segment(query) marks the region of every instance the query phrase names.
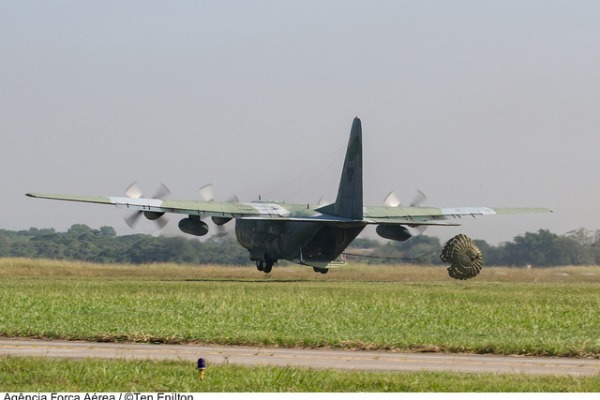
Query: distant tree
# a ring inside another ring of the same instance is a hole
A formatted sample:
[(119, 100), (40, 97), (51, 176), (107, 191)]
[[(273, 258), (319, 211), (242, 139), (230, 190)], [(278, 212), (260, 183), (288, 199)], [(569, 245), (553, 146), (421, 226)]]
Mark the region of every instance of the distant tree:
[(11, 244), (10, 255), (12, 257), (22, 257), (31, 258), (36, 256), (35, 248), (29, 242), (21, 240), (17, 240)]
[(163, 244), (159, 239), (152, 236), (145, 236), (139, 238), (128, 250), (127, 254), (132, 263), (137, 264), (164, 262), (169, 261)]
[(522, 236), (515, 236), (514, 241), (505, 244), (505, 258), (504, 262), (508, 265), (522, 266), (527, 265), (541, 266), (543, 267), (561, 265), (568, 261), (567, 246), (560, 242), (559, 236), (547, 230), (541, 229), (536, 233), (526, 233)]
[(360, 249), (366, 249), (375, 248), (380, 246), (380, 242), (376, 240), (365, 238), (356, 238), (351, 242), (350, 247)]
[(67, 234), (80, 237), (80, 236), (84, 236), (88, 235), (90, 236), (94, 236), (94, 232), (91, 228), (84, 224), (74, 224), (68, 229)]
[(592, 257), (594, 261), (593, 264), (596, 265), (600, 265), (600, 240), (596, 240), (590, 247), (590, 252)]
[(114, 228), (109, 226), (101, 226), (98, 232), (99, 236), (110, 238), (114, 238), (117, 236), (116, 232)]
[(181, 237), (167, 237), (162, 239), (163, 248), (165, 252), (165, 256), (169, 261), (178, 263), (191, 264), (200, 262), (200, 256), (195, 250), (189, 239)]
[(204, 242), (198, 242), (196, 248), (202, 263), (209, 264), (242, 265), (249, 265), (250, 263), (248, 251), (239, 245), (235, 239), (229, 238), (224, 239), (212, 240), (209, 239)]
[(52, 228), (44, 228), (40, 229), (31, 227), (28, 231), (23, 231), (19, 232), (20, 237), (21, 236), (40, 237), (51, 235), (55, 234), (57, 232)]
[(440, 264), (439, 255), (442, 247), (438, 238), (432, 237), (425, 235), (417, 235), (404, 242), (394, 241), (389, 241), (384, 244), (379, 246), (373, 251), (372, 256), (377, 257), (366, 262), (375, 263), (395, 264), (400, 263), (433, 264)]
[(7, 237), (1, 236), (0, 237), (0, 257), (9, 257), (10, 255), (10, 250), (11, 242)]

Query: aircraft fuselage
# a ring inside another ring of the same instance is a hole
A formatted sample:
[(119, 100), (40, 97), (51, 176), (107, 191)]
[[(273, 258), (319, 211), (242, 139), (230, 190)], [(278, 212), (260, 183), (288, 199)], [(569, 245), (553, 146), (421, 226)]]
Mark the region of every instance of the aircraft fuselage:
[(337, 258), (351, 242), (364, 229), (365, 224), (359, 223), (351, 225), (337, 226), (333, 224), (326, 224), (310, 222), (254, 220), (237, 219), (235, 229), (237, 240), (245, 248), (249, 250), (251, 259), (258, 262), (273, 263), (280, 259), (288, 260), (314, 266), (319, 266), (327, 263)]

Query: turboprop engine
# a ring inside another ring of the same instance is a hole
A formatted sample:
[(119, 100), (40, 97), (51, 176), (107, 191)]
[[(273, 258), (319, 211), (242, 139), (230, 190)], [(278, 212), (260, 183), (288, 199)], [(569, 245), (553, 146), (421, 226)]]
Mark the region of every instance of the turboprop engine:
[(411, 234), (406, 227), (399, 225), (378, 225), (376, 229), (376, 233), (381, 237), (387, 239), (397, 241), (405, 241), (409, 239), (412, 235)]
[(197, 236), (202, 236), (206, 235), (209, 229), (207, 224), (201, 221), (199, 217), (189, 217), (181, 220), (178, 225), (179, 228), (182, 232)]

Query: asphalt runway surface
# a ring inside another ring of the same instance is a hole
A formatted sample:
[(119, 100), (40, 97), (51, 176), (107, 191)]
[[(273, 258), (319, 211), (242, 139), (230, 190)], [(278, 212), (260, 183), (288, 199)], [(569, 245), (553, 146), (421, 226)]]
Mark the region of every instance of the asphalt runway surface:
[(211, 364), (237, 364), (251, 366), (289, 366), (325, 369), (378, 371), (447, 371), (463, 373), (512, 373), (565, 375), (580, 376), (600, 374), (600, 359), (590, 359), (507, 356), (429, 353), (411, 353), (367, 351), (311, 349), (295, 349), (231, 346), (215, 346), (184, 344), (180, 345), (123, 343), (104, 343), (73, 341), (54, 341), (3, 339), (0, 343), (0, 356), (28, 356), (71, 359), (98, 358), (107, 359), (117, 359), (181, 360), (196, 363), (199, 358), (204, 358), (209, 369)]

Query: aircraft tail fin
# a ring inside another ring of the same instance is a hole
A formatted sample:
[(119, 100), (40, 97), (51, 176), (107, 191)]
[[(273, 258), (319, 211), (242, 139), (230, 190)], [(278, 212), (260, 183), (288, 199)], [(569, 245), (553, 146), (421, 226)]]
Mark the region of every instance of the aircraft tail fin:
[(363, 193), (362, 130), (360, 118), (356, 117), (353, 122), (347, 149), (336, 201), (332, 204), (323, 208), (319, 211), (340, 217), (359, 220), (363, 220)]

